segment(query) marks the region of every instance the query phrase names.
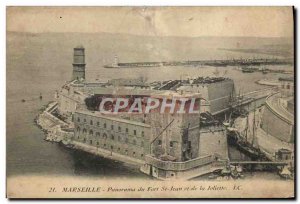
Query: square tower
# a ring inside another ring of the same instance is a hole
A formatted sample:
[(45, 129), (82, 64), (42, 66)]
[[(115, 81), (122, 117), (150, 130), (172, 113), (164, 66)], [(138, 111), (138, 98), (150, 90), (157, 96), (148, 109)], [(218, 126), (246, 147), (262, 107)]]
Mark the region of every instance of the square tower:
[(85, 79), (85, 48), (82, 46), (78, 46), (74, 48), (73, 63), (73, 73), (72, 80), (78, 79), (77, 80)]

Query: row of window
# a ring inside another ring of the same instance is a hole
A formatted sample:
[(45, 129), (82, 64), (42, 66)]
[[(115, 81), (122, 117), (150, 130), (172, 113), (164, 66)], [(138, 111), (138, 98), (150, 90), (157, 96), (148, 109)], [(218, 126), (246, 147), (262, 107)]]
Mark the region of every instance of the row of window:
[[(103, 133), (102, 138), (107, 139), (108, 137), (106, 133)], [(133, 145), (137, 145), (137, 141), (134, 139), (133, 138), (132, 143)], [(141, 141), (139, 145), (142, 147), (144, 147), (144, 141)], [(124, 142), (128, 144), (129, 143), (129, 139), (127, 138), (125, 138)], [(110, 135), (110, 139), (113, 140), (115, 139), (115, 136), (114, 135)], [(122, 142), (122, 140), (121, 136), (118, 136), (118, 141), (121, 142)], [(100, 133), (98, 131), (96, 134), (97, 137), (100, 137)], [(80, 139), (80, 137), (78, 134), (77, 138)], [(91, 134), (90, 134), (91, 136), (93, 135)]]
[[(288, 84), (287, 86), (286, 84), (286, 89), (290, 89), (290, 85)], [(285, 87), (284, 83), (282, 86), (282, 89), (284, 89)]]
[[(122, 129), (119, 125), (118, 127), (118, 131), (121, 132), (122, 130)], [(93, 125), (94, 124), (93, 120), (90, 120), (90, 125)], [(129, 129), (127, 128), (125, 128), (125, 132), (128, 133), (129, 133)], [(133, 130), (133, 134), (136, 135), (137, 135), (137, 131), (135, 130)], [(111, 125), (110, 128), (112, 130), (114, 130), (114, 125)], [(141, 135), (143, 138), (144, 134), (144, 131), (141, 131)], [(105, 122), (103, 125), (104, 128), (107, 128), (107, 126)], [(80, 117), (78, 117), (77, 120), (77, 122), (80, 122)], [(83, 122), (87, 123), (86, 122), (86, 119), (84, 117)], [(100, 126), (100, 122), (97, 122), (97, 126)]]
[[(107, 143), (103, 143), (102, 147), (103, 146), (106, 150), (108, 148), (106, 144)], [(110, 147), (111, 152), (112, 151), (114, 150), (114, 146), (112, 144)], [(124, 151), (126, 155), (129, 155), (128, 149), (124, 149), (126, 150)], [(136, 152), (134, 151), (133, 150), (131, 155), (133, 156), (136, 156)], [(93, 145), (93, 140), (89, 140), (89, 144), (92, 145)], [(100, 146), (100, 142), (98, 140), (96, 143), (97, 146)], [(120, 149), (122, 148), (118, 147), (117, 150), (119, 152), (122, 150)], [(87, 142), (86, 138), (84, 138), (83, 141), (85, 143)], [(140, 157), (144, 157), (144, 154), (140, 154)]]
[[(173, 145), (177, 142), (173, 141), (170, 141), (169, 145), (171, 148), (175, 146)], [(157, 140), (157, 145), (162, 145), (162, 140)]]

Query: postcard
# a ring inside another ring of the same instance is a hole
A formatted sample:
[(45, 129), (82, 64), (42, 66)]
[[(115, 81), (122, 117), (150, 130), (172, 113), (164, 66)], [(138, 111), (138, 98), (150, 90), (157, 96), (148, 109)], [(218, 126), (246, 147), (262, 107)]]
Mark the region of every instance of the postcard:
[(107, 199), (154, 199), (249, 198), (295, 198), (295, 116), (294, 7), (30, 7), (14, 6), (7, 7), (6, 58), (6, 100), (7, 198), (84, 198)]

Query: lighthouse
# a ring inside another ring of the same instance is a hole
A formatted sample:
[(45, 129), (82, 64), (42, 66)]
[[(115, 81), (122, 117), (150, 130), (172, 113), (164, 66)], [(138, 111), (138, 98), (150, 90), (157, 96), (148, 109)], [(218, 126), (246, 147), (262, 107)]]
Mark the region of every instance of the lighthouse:
[(78, 46), (74, 48), (73, 63), (73, 73), (72, 80), (76, 80), (74, 79), (80, 80), (85, 79), (85, 48), (82, 46)]

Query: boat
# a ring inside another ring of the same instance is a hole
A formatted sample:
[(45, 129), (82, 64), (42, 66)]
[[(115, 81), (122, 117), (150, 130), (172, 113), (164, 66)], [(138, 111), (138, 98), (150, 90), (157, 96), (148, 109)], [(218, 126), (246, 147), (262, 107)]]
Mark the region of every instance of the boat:
[(221, 171), (221, 173), (220, 171), (221, 176), (230, 176), (231, 174), (231, 169), (229, 165), (226, 165)]
[(253, 73), (255, 71), (251, 68), (242, 68), (242, 72), (245, 73)]
[(235, 179), (242, 178), (245, 176), (242, 174), (242, 170), (243, 171), (241, 166), (239, 165), (233, 165), (235, 166), (231, 166), (231, 177)]
[(265, 67), (264, 66), (261, 70), (263, 74), (266, 74), (270, 72), (270, 70)]
[[(228, 133), (228, 140), (230, 143), (234, 143), (237, 147), (238, 151), (239, 150), (253, 159), (258, 159), (263, 157), (264, 156), (260, 149), (256, 146), (258, 146), (256, 143), (256, 134), (255, 136), (256, 131), (255, 114), (254, 115), (254, 117), (252, 127), (252, 132), (249, 128), (249, 111), (247, 114), (246, 128), (241, 132), (237, 131), (237, 129), (233, 128)], [(252, 139), (250, 142), (248, 136), (250, 135), (248, 134), (252, 134)], [(256, 107), (254, 109), (254, 114), (255, 113)]]
[(280, 177), (281, 177), (285, 179), (292, 179), (293, 177), (293, 176), (291, 172), (288, 167), (289, 166), (284, 166), (278, 173)]

